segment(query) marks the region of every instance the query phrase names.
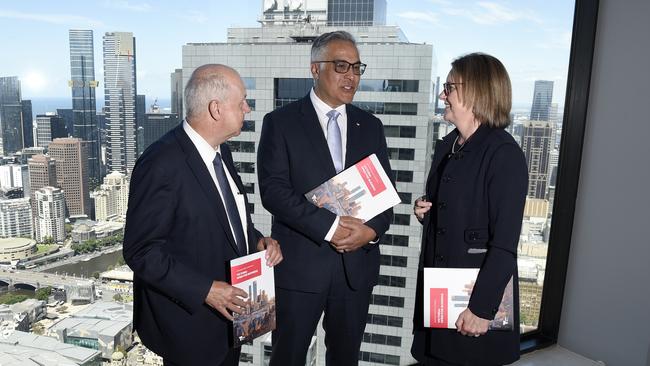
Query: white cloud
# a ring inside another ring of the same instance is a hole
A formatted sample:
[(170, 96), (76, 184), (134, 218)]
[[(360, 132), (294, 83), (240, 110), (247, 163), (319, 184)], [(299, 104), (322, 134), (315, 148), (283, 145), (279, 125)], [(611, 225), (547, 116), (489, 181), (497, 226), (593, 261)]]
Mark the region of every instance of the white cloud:
[(459, 8), (460, 7), (443, 6), (442, 11), (446, 14), (456, 16), (465, 17), (478, 24), (485, 25), (491, 25), (515, 22), (518, 21), (531, 21), (538, 24), (542, 23), (539, 17), (535, 15), (532, 11), (524, 10), (524, 11), (512, 9), (500, 4), (493, 2), (477, 2), (476, 6)]
[(185, 14), (180, 16), (181, 19), (186, 21), (190, 23), (194, 23), (203, 24), (207, 22), (208, 21), (208, 17), (203, 13), (198, 11), (190, 11)]
[(137, 12), (148, 12), (152, 10), (152, 6), (147, 3), (132, 3), (127, 0), (106, 0), (104, 4), (106, 7), (125, 10)]
[(403, 12), (396, 15), (400, 18), (407, 20), (419, 22), (423, 22), (435, 24), (439, 24), (439, 16), (432, 12), (420, 12), (411, 11), (407, 12)]
[(80, 16), (65, 14), (50, 14), (28, 13), (6, 10), (0, 10), (0, 18), (24, 20), (29, 20), (33, 21), (72, 26), (89, 27), (93, 28), (96, 27), (101, 27), (104, 25), (101, 21), (94, 19)]

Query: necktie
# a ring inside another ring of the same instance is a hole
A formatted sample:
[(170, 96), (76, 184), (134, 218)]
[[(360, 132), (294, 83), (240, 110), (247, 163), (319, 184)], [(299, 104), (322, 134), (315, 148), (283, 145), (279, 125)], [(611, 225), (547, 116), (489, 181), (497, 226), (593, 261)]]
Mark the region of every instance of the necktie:
[(218, 151), (213, 162), (215, 170), (216, 176), (226, 208), (228, 218), (233, 229), (236, 242), (239, 251), (241, 255), (247, 255), (247, 247), (242, 224), (239, 214), (234, 196), (226, 176), (223, 165), (220, 153)]
[(338, 173), (343, 170), (342, 145), (341, 131), (340, 130), (337, 121), (337, 119), (340, 114), (337, 110), (332, 110), (326, 114), (328, 116), (327, 131), (327, 141), (331, 156), (335, 167), (336, 173)]

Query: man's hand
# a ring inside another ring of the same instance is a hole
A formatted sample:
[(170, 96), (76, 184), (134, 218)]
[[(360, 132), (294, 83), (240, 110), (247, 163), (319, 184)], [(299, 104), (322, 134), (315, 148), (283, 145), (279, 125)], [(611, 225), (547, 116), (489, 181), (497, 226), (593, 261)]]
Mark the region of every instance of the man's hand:
[(466, 336), (470, 336), (479, 337), (487, 332), (490, 321), (486, 319), (481, 318), (473, 314), (469, 309), (465, 309), (459, 316), (455, 324), (457, 328), (457, 331)]
[(267, 250), (265, 257), (267, 266), (271, 267), (276, 265), (281, 262), (283, 258), (279, 243), (274, 239), (270, 237), (263, 237), (258, 241), (257, 246), (258, 251)]
[(244, 313), (246, 304), (244, 300), (249, 295), (244, 291), (238, 288), (232, 286), (224, 282), (214, 280), (205, 301), (208, 305), (220, 312), (223, 316), (232, 321), (233, 318), (229, 311), (240, 314)]
[(349, 216), (341, 216), (339, 222), (339, 227), (349, 230), (349, 235), (341, 239), (336, 239), (336, 234), (332, 239), (331, 244), (335, 247), (338, 252), (342, 253), (354, 251), (367, 244), (377, 236), (374, 230), (368, 226), (364, 224), (362, 220)]

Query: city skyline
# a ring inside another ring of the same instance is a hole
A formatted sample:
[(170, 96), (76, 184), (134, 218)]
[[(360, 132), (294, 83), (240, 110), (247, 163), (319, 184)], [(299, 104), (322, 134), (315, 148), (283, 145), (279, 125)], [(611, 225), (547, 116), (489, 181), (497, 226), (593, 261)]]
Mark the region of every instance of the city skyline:
[[(68, 39), (68, 29), (91, 29), (95, 34), (94, 44), (96, 66), (101, 65), (101, 36), (106, 32), (120, 31), (131, 32), (138, 40), (138, 93), (146, 95), (150, 99), (170, 100), (170, 74), (181, 65), (182, 45), (189, 43), (210, 42), (226, 42), (228, 27), (261, 27), (257, 20), (261, 17), (262, 0), (241, 1), (237, 10), (222, 12), (216, 3), (207, 3), (197, 0), (157, 7), (146, 1), (123, 1), (113, 0), (96, 3), (74, 1), (62, 4), (38, 3), (30, 1), (0, 5), (0, 31), (14, 36), (5, 42), (5, 50), (15, 56), (2, 58), (0, 65), (3, 76), (18, 76), (22, 83), (23, 99), (54, 98), (70, 98), (70, 90), (67, 83), (70, 79)], [(474, 51), (488, 52), (501, 59), (509, 71), (513, 84), (514, 109), (522, 109), (532, 103), (534, 80), (551, 80), (555, 83), (554, 100), (562, 109), (564, 101), (573, 13), (573, 4), (554, 1), (537, 4), (520, 4), (503, 1), (483, 2), (434, 0), (424, 1), (387, 1), (387, 25), (399, 25), (410, 42), (432, 44), (434, 48), (433, 77), (440, 76), (444, 80), (452, 60), (463, 54)], [(96, 67), (96, 80), (103, 81), (103, 68)], [(97, 91), (98, 107), (104, 98), (102, 86)], [(171, 27), (177, 30), (162, 33)]]

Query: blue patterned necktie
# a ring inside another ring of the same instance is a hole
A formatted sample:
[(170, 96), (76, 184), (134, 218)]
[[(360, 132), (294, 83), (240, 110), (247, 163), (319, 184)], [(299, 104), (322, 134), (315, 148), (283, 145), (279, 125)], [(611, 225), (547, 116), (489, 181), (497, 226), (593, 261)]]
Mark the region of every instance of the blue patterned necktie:
[(336, 173), (340, 173), (343, 169), (342, 144), (341, 132), (337, 122), (337, 118), (338, 118), (340, 114), (337, 110), (332, 110), (326, 114), (328, 116), (327, 131), (327, 141), (331, 156), (335, 167)]
[(217, 179), (226, 208), (227, 215), (233, 230), (236, 242), (240, 255), (247, 255), (247, 247), (243, 227), (232, 190), (226, 176), (223, 165), (220, 153), (217, 152), (213, 163)]

